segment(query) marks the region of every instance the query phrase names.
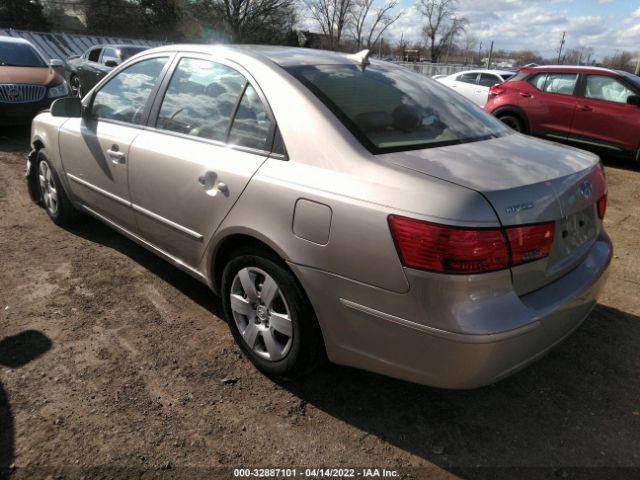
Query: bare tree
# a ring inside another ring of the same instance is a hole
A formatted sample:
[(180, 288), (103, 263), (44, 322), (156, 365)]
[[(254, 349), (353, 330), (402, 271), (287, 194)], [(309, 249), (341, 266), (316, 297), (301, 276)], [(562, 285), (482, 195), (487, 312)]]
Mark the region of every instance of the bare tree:
[(214, 28), (215, 34), (218, 38), (225, 38), (238, 43), (248, 42), (263, 43), (277, 43), (292, 30), (295, 20), (295, 0), (193, 0), (189, 5), (190, 17), (206, 28), (210, 26)]
[(456, 36), (465, 30), (465, 27), (468, 22), (466, 18), (456, 16), (456, 0), (420, 0), (420, 10), (427, 20), (423, 30), (428, 42), (427, 47), (429, 48), (432, 62), (436, 62), (439, 58), (444, 48), (452, 43)]
[(376, 0), (354, 0), (354, 4), (351, 12), (353, 29), (355, 39), (357, 48), (361, 49), (363, 46), (369, 48), (376, 43), (387, 29), (396, 21), (400, 18), (403, 12), (396, 13), (391, 11), (399, 4), (399, 0), (389, 0), (373, 10)]
[(309, 12), (312, 17), (318, 24), (328, 43), (328, 48), (333, 50), (339, 46), (342, 35), (345, 30), (350, 23), (352, 18), (352, 12), (354, 4), (354, 0), (303, 0), (304, 5), (308, 8)]

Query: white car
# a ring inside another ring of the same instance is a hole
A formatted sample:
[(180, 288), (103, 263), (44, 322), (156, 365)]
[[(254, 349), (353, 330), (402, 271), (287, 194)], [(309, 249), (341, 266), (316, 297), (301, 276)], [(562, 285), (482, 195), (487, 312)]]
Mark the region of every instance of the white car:
[(438, 78), (436, 80), (450, 87), (471, 101), (482, 107), (487, 102), (489, 89), (493, 85), (505, 82), (516, 74), (516, 71), (500, 70), (469, 70)]

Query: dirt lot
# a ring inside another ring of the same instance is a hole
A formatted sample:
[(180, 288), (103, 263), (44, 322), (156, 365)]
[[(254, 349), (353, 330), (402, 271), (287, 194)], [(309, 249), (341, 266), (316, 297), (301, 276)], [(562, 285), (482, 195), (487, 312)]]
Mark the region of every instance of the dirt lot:
[(631, 476), (640, 472), (640, 224), (640, 169), (621, 162), (608, 162), (610, 200), (606, 223), (616, 249), (612, 272), (600, 304), (578, 332), (541, 361), (503, 382), (474, 391), (441, 391), (331, 365), (300, 384), (276, 383), (260, 374), (240, 355), (221, 317), (221, 302), (206, 288), (137, 245), (93, 220), (65, 231), (50, 222), (44, 211), (29, 201), (22, 175), (29, 132), (15, 129), (0, 132), (0, 193), (0, 477), (11, 471), (15, 478), (232, 478), (232, 467), (357, 467), (397, 469), (405, 477), (469, 478), (522, 477), (556, 478)]

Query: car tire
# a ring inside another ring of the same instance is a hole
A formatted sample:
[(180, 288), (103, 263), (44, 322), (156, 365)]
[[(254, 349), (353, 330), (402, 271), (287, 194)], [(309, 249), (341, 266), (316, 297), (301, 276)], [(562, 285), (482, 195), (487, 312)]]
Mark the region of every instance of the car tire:
[(522, 133), (527, 133), (526, 130), (525, 123), (522, 118), (518, 115), (513, 113), (506, 113), (499, 116), (498, 115), (498, 119), (511, 128), (516, 131)]
[(56, 225), (63, 226), (73, 224), (79, 219), (80, 214), (72, 204), (68, 198), (60, 181), (48, 158), (45, 150), (41, 149), (37, 155), (36, 171), (40, 196), (40, 202), (49, 216)]
[(83, 94), (82, 87), (79, 77), (76, 75), (72, 75), (70, 78), (70, 86), (72, 93), (74, 97), (82, 98)]
[(259, 370), (269, 376), (293, 379), (306, 375), (321, 365), (325, 358), (324, 341), (313, 308), (299, 283), (281, 260), (269, 252), (245, 248), (234, 253), (226, 265), (222, 277), (222, 292), (225, 315), (234, 339), (244, 353)]

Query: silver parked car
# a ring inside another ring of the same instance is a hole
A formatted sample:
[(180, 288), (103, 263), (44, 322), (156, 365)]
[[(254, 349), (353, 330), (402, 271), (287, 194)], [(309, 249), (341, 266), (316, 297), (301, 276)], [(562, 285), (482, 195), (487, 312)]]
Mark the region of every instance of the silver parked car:
[(597, 155), (519, 135), (441, 84), (392, 64), (367, 59), (366, 53), (350, 55), (296, 48), (175, 45), (145, 51), (116, 68), (83, 98), (58, 99), (50, 111), (34, 118), (27, 176), (31, 193), (57, 225), (73, 221), (79, 211), (91, 214), (203, 282), (221, 295), (230, 329), (245, 354), (263, 373), (292, 377), (308, 372), (324, 359), (420, 383), (447, 388), (472, 388), (501, 379), (543, 355), (577, 328), (595, 305), (613, 250), (603, 226), (607, 195), (605, 176)]

